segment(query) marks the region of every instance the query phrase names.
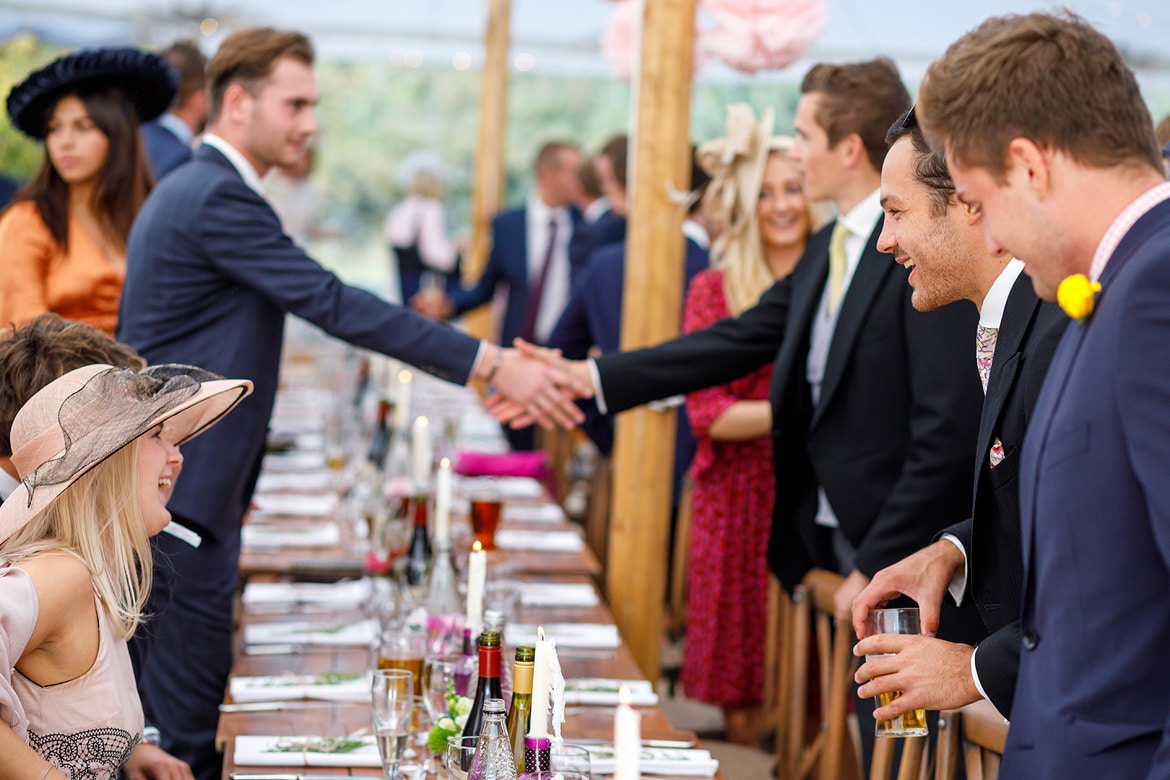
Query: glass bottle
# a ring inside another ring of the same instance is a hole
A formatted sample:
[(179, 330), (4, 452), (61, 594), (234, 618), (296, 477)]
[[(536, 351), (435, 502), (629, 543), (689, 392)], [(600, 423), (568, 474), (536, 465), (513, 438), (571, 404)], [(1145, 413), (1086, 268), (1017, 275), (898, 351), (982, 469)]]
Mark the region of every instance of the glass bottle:
[(380, 475), (384, 468), (392, 437), (391, 422), (391, 415), (392, 403), (384, 397), (379, 403), (376, 423), (373, 432), (369, 449), (367, 455), (367, 460), (374, 465)]
[(521, 646), (516, 649), (513, 671), (513, 689), (510, 707), (508, 713), (507, 728), (511, 743), (514, 761), (518, 772), (523, 772), (525, 767), (525, 736), (528, 732), (531, 712), (531, 699), (535, 652), (533, 647)]
[(502, 708), (503, 700), (500, 684), (501, 649), (500, 636), (497, 632), (486, 630), (480, 635), (478, 647), (478, 681), (472, 707), (469, 713), (462, 736), (467, 737), (481, 735), (484, 726), (485, 712), (485, 703), (492, 699), (500, 699)]
[(413, 531), (407, 554), (406, 567), (406, 577), (408, 585), (415, 589), (423, 586), (432, 556), (432, 550), (428, 534), (428, 499), (425, 493), (417, 494), (412, 501), (413, 521)]
[(473, 680), (477, 673), (477, 656), (473, 651), (473, 646), (471, 634), (471, 629), (465, 627), (463, 635), (463, 644), (461, 656), (457, 662), (454, 677), (456, 693), (462, 696), (474, 697), (474, 692), (471, 688)]
[(468, 774), (468, 780), (517, 780), (517, 772), (505, 723), (504, 702), (502, 698), (493, 698), (486, 701), (483, 708), (484, 716), (483, 725)]
[[(484, 630), (489, 630), (497, 632), (501, 639), (500, 648), (501, 659), (506, 659), (509, 654), (505, 641), (505, 619), (503, 614), (500, 610), (485, 609), (483, 613), (483, 620)], [(512, 671), (510, 666), (502, 662), (501, 667), (500, 681), (502, 696), (507, 702), (510, 698), (513, 690)]]
[(426, 592), (424, 603), (427, 612), (428, 630), (432, 648), (439, 648), (449, 652), (451, 642), (462, 635), (455, 634), (462, 622), (462, 605), (457, 589), (456, 574), (448, 542), (437, 542), (426, 577)]

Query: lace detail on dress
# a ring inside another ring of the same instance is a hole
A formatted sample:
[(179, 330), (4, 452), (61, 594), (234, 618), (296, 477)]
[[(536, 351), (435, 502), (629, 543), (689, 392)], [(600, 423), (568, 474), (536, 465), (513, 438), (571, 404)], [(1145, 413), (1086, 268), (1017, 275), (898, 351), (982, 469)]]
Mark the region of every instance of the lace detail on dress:
[(42, 757), (72, 780), (110, 780), (129, 758), (140, 737), (121, 729), (102, 727), (69, 734), (53, 734), (41, 735), (29, 731), (28, 744)]

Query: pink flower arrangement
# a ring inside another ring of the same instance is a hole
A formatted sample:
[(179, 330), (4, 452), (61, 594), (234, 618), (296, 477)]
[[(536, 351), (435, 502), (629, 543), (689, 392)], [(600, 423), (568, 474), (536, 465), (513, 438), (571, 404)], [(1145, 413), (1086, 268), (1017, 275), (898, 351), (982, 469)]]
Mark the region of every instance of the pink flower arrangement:
[[(641, 16), (643, 5), (637, 0), (609, 0), (615, 6), (601, 38), (601, 47), (603, 56), (613, 77), (625, 81), (631, 81), (636, 58), (636, 51), (640, 41)], [(697, 34), (693, 58), (693, 70), (698, 71), (706, 60)]]

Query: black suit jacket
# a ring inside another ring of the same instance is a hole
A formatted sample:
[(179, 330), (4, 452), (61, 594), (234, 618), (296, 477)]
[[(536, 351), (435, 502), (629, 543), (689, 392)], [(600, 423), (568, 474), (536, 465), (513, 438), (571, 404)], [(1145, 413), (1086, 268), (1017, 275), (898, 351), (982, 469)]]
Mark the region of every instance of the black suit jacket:
[[(1001, 714), (1010, 714), (1018, 672), (1020, 645), (1019, 621), (1023, 574), (1020, 540), (1019, 481), (1020, 452), (1033, 409), (1054, 352), (1069, 320), (1055, 303), (1042, 303), (1034, 293), (1031, 280), (1022, 273), (1013, 285), (1003, 312), (979, 430), (972, 517), (946, 530), (962, 542), (969, 558), (966, 595), (975, 605), (986, 632), (976, 655), (976, 669), (983, 689)], [(1006, 456), (995, 468), (990, 465), (989, 452), (996, 438), (1000, 439)], [(948, 626), (940, 626), (940, 637), (951, 638)]]
[(820, 402), (814, 409), (806, 374), (810, 332), (827, 279), (830, 226), (811, 238), (796, 271), (765, 292), (759, 303), (739, 316), (653, 348), (603, 356), (596, 361), (608, 410), (619, 411), (656, 398), (721, 384), (775, 360), (771, 389), (776, 483), (775, 515), (769, 546), (769, 565), (790, 591), (812, 567), (836, 568), (828, 535), (814, 524), (818, 487), (824, 488), (844, 533), (858, 551), (855, 567), (868, 576), (928, 543), (937, 531), (968, 514), (972, 487), (969, 454), (975, 442), (982, 394), (971, 348), (976, 319), (970, 307), (953, 305), (925, 314), (913, 311), (904, 271), (875, 247), (881, 223), (872, 233), (843, 301), (828, 355)]

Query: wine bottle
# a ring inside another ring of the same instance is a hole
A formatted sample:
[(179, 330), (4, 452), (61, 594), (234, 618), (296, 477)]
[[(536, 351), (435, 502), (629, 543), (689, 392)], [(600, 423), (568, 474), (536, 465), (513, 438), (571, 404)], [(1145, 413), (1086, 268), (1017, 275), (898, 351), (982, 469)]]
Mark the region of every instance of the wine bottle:
[(513, 668), (513, 689), (510, 708), (508, 713), (507, 728), (511, 742), (514, 761), (518, 772), (524, 772), (525, 737), (530, 727), (532, 681), (535, 657), (535, 649), (529, 646), (519, 646), (516, 650)]
[(489, 699), (498, 699), (502, 701), (502, 693), (500, 685), (500, 667), (501, 663), (500, 648), (500, 636), (497, 632), (485, 630), (480, 636), (478, 646), (478, 681), (474, 700), (462, 733), (463, 737), (479, 736), (483, 730), (485, 713), (484, 706)]
[[(503, 613), (498, 610), (486, 609), (483, 613), (483, 622), (484, 630), (489, 630), (497, 632), (501, 638), (500, 646), (501, 659), (506, 659), (509, 654), (508, 649), (504, 641), (505, 637), (505, 619)], [(506, 701), (510, 700), (513, 688), (512, 675), (512, 668), (505, 663), (501, 663), (500, 681), (502, 696)]]
[(482, 730), (479, 734), (476, 748), (468, 773), (468, 780), (517, 780), (517, 772), (505, 724), (504, 701), (500, 698), (492, 698), (484, 702), (483, 712), (484, 716)]
[(409, 586), (417, 588), (423, 586), (432, 556), (432, 550), (428, 534), (427, 522), (428, 516), (428, 502), (426, 494), (419, 494), (414, 497), (412, 504), (414, 527), (407, 554), (406, 567), (406, 579)]
[(371, 377), (371, 371), (370, 360), (368, 356), (362, 356), (359, 366), (358, 373), (353, 402), (356, 409), (360, 410), (363, 408), (365, 397), (370, 385)]
[(366, 459), (374, 465), (380, 475), (384, 468), (392, 434), (390, 417), (392, 404), (384, 398), (379, 402), (377, 418)]

